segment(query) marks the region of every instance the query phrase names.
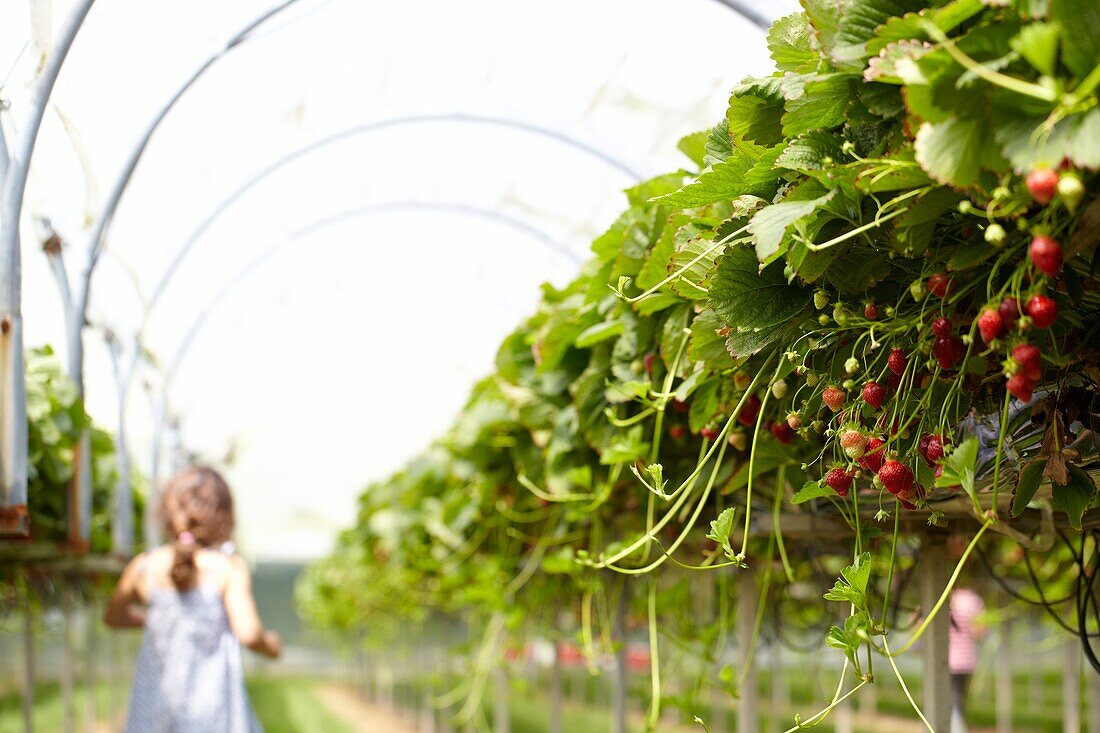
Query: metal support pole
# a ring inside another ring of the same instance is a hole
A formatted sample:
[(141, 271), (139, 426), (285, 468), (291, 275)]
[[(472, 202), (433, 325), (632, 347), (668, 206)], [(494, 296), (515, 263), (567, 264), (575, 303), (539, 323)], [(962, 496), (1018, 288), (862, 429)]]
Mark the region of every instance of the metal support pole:
[(558, 643), (555, 640), (552, 663), (550, 670), (550, 706), (549, 733), (563, 733), (563, 722), (562, 715), (563, 699), (562, 668)]
[(1087, 728), (1088, 733), (1100, 733), (1100, 675), (1089, 667), (1086, 667), (1086, 673), (1088, 689), (1088, 694), (1087, 713), (1088, 717)]
[(997, 647), (994, 669), (994, 690), (997, 733), (1012, 733), (1012, 701), (1013, 695), (1012, 684), (1013, 666), (1012, 643), (1012, 635), (1013, 625), (1011, 619), (1007, 619), (1000, 626), (1001, 639)]
[(24, 608), (23, 627), (23, 684), (22, 707), (24, 727), (24, 733), (34, 733), (34, 720), (33, 711), (36, 685), (33, 612), (29, 597)]
[[(951, 679), (948, 658), (950, 619), (949, 609), (946, 603), (925, 631), (921, 641), (923, 711), (935, 731), (950, 731), (952, 710)], [(940, 537), (926, 537), (922, 548), (921, 589), (921, 606), (925, 613), (930, 612), (947, 586), (953, 565), (948, 553), (945, 539)]]
[(60, 680), (62, 709), (63, 729), (64, 733), (75, 733), (75, 673), (76, 657), (74, 648), (73, 609), (71, 591), (67, 586), (67, 579), (66, 586), (62, 588), (61, 594), (62, 628), (62, 665), (60, 671)]
[(1081, 706), (1080, 673), (1081, 657), (1080, 640), (1075, 637), (1065, 643), (1063, 654), (1063, 732), (1068, 733), (1079, 733), (1081, 729)]
[(624, 578), (618, 606), (616, 611), (613, 638), (618, 647), (615, 654), (611, 708), (612, 715), (611, 724), (611, 733), (627, 733), (627, 716), (626, 712), (627, 702), (627, 634), (626, 623), (629, 600), (629, 581)]
[[(29, 528), (25, 511), (27, 496), (27, 426), (21, 300), (21, 272), (20, 229), (22, 209), (31, 160), (45, 110), (63, 63), (94, 0), (77, 0), (66, 18), (35, 82), (19, 132), (19, 137), (12, 150), (0, 194), (0, 411), (0, 507), (10, 508), (2, 515), (11, 531), (25, 533)], [(25, 508), (21, 514), (17, 507)]]
[(500, 659), (492, 671), (493, 693), (493, 733), (510, 733), (511, 727), (511, 720), (509, 704), (509, 688), (507, 664), (506, 660)]
[[(738, 572), (737, 624), (738, 649), (745, 662), (749, 662), (747, 656), (753, 645), (753, 636), (756, 612), (759, 598), (754, 575), (749, 569), (743, 569)], [(758, 678), (754, 670), (750, 669), (742, 684), (738, 708), (738, 716), (737, 733), (759, 733), (759, 718), (758, 709), (759, 691)]]

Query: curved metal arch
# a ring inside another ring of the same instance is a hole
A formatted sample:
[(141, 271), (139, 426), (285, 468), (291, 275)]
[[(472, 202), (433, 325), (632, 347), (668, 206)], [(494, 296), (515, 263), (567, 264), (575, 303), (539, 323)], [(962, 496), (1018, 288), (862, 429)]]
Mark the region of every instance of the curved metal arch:
[(173, 277), (180, 264), (209, 228), (247, 192), (290, 163), (338, 142), (363, 134), (410, 124), (449, 123), (485, 124), (520, 130), (561, 142), (603, 162), (635, 181), (641, 180), (642, 176), (624, 163), (594, 147), (558, 131), (514, 119), (462, 113), (443, 113), (404, 116), (357, 124), (288, 152), (249, 178), (213, 208), (187, 238), (164, 271), (150, 294), (150, 311), (154, 308)]
[(463, 215), (497, 222), (521, 232), (538, 241), (544, 246), (574, 263), (580, 264), (581, 258), (542, 230), (518, 219), (493, 210), (459, 203), (436, 203), (411, 200), (361, 206), (323, 217), (293, 231), (288, 236), (269, 245), (229, 279), (206, 305), (202, 307), (192, 322), (164, 371), (162, 386), (163, 399), (167, 403), (167, 394), (173, 380), (194, 339), (213, 313), (241, 282), (248, 278), (273, 257), (287, 247), (291, 246), (316, 233), (334, 225), (372, 215), (387, 214), (409, 210)]
[(728, 8), (762, 30), (767, 31), (771, 28), (773, 21), (750, 5), (743, 0), (715, 0), (720, 4)]

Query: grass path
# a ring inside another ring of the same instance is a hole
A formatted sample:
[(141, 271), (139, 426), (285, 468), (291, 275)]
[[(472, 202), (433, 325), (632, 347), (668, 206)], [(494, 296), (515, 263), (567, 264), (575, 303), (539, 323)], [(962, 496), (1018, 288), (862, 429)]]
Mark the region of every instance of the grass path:
[(314, 693), (326, 710), (341, 721), (353, 733), (417, 733), (417, 728), (391, 711), (375, 706), (366, 701), (349, 686), (337, 683), (320, 683), (314, 689)]

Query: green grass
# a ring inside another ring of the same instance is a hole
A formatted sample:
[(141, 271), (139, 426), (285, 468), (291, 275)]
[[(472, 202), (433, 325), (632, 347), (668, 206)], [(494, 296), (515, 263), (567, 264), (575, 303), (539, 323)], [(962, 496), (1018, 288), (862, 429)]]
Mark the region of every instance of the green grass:
[(248, 680), (248, 690), (258, 717), (266, 733), (351, 733), (351, 729), (346, 726), (322, 707), (315, 694), (316, 681), (299, 678), (267, 677), (255, 677)]
[[(258, 717), (267, 733), (351, 733), (350, 729), (323, 708), (315, 695), (316, 680), (297, 678), (255, 677), (248, 680), (248, 690)], [(52, 683), (44, 683), (37, 686), (34, 713), (35, 730), (50, 733), (63, 730), (63, 711), (59, 685)], [(0, 695), (0, 733), (23, 733), (22, 696), (16, 691)], [(108, 705), (112, 700), (108, 686), (104, 683), (96, 686), (96, 709), (101, 719), (108, 719)], [(79, 687), (74, 698), (76, 729), (81, 730), (87, 695), (86, 688)], [(113, 699), (117, 720), (129, 696), (128, 681), (115, 687)]]

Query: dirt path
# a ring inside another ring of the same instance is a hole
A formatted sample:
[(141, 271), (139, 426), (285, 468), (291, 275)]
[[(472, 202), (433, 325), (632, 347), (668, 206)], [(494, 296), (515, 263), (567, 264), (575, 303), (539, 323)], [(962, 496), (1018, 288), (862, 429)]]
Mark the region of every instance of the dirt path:
[(360, 697), (354, 690), (347, 686), (335, 683), (324, 683), (316, 685), (315, 692), (317, 698), (327, 710), (346, 724), (357, 733), (417, 733), (417, 728), (393, 712), (373, 705)]

